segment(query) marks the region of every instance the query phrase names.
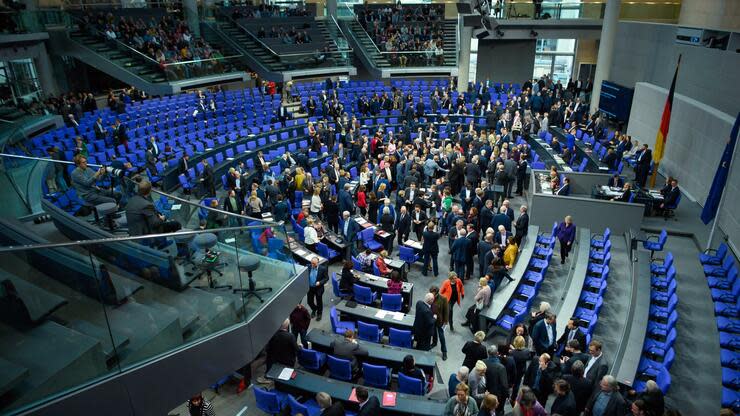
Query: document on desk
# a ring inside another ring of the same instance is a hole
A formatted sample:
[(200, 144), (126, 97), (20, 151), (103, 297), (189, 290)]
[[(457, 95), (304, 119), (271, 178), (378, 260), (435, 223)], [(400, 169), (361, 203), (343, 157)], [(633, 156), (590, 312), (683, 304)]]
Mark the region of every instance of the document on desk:
[(388, 311), (382, 310), (378, 310), (375, 315), (375, 317), (380, 319), (384, 319)]
[(396, 406), (396, 392), (384, 391), (383, 393), (382, 402), (382, 406), (388, 407), (392, 407)]
[(306, 254), (306, 252), (305, 251), (301, 249), (297, 249), (296, 251), (295, 249), (295, 253), (299, 255), (300, 256), (302, 256)]
[(292, 368), (284, 368), (278, 376), (278, 379), (287, 381), (291, 379), (295, 370)]
[(171, 208), (171, 210), (180, 210), (182, 206), (181, 204), (174, 204)]
[(403, 320), (404, 316), (404, 313), (400, 312), (397, 312), (393, 313), (393, 320), (399, 321)]

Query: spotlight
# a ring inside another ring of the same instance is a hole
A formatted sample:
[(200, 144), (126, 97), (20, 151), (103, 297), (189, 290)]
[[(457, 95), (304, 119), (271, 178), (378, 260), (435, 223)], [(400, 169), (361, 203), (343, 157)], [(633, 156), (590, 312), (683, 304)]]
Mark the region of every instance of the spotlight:
[(530, 36), (532, 37), (536, 37), (538, 36), (538, 32), (534, 31), (535, 30), (530, 30)]

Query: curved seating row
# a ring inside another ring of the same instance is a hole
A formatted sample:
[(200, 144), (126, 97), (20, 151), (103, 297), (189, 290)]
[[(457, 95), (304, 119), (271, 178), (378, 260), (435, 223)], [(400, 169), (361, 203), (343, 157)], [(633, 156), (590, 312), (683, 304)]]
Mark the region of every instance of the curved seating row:
[(590, 341), (603, 300), (603, 293), (606, 287), (605, 282), (608, 275), (608, 266), (612, 254), (608, 254), (600, 259), (592, 258), (591, 254), (599, 255), (599, 250), (604, 248), (606, 242), (610, 241), (610, 230), (607, 228), (603, 235), (592, 235), (590, 229), (579, 226), (577, 241), (577, 250), (572, 258), (575, 264), (572, 274), (570, 275), (565, 295), (558, 312), (557, 333), (563, 333), (569, 318), (576, 318), (575, 322), (586, 336), (586, 345)]
[(715, 306), (715, 315), (720, 336), (722, 375), (722, 406), (732, 409), (735, 413), (740, 412), (740, 289), (740, 279), (738, 279), (738, 267), (726, 243), (722, 243), (716, 250), (709, 250), (699, 255), (699, 259), (702, 264)]

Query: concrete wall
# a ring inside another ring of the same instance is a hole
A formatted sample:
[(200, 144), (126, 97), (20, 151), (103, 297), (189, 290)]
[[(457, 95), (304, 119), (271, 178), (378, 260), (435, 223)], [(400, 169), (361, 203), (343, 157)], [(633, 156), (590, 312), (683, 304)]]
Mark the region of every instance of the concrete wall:
[(740, 54), (732, 52), (675, 44), (676, 25), (632, 22), (621, 21), (618, 26), (610, 80), (632, 88), (638, 82), (647, 82), (665, 88), (669, 88), (679, 54), (683, 55), (676, 88), (678, 93), (690, 97), (726, 113), (733, 114), (738, 110), (737, 99), (740, 94), (740, 84), (736, 80), (740, 63)]
[[(731, 115), (681, 94), (675, 94), (668, 139), (663, 160), (660, 166), (660, 172), (664, 175), (673, 175), (679, 179), (679, 186), (685, 194), (703, 206), (737, 114), (740, 107), (735, 100), (734, 111)], [(646, 141), (653, 148), (667, 94), (667, 89), (646, 83), (637, 83), (627, 133), (641, 142)], [(736, 247), (740, 247), (740, 198), (740, 170), (737, 158), (727, 185), (724, 206), (720, 214), (719, 226)]]
[(529, 211), (530, 215), (530, 224), (539, 226), (543, 230), (550, 230), (554, 222), (561, 222), (566, 215), (571, 215), (576, 226), (589, 227), (592, 233), (601, 233), (606, 227), (610, 228), (613, 234), (620, 235), (630, 229), (640, 229), (644, 212), (644, 205), (594, 199), (587, 197), (558, 196), (536, 193), (531, 196)]
[(479, 80), (488, 79), (493, 82), (521, 82), (532, 77), (534, 66), (534, 61), (536, 42), (535, 40), (491, 40), (485, 39), (479, 41), (478, 48), (477, 77)]
[(679, 24), (687, 26), (694, 26), (715, 29), (720, 29), (737, 31), (740, 30), (740, 1), (736, 0), (682, 0), (680, 9)]

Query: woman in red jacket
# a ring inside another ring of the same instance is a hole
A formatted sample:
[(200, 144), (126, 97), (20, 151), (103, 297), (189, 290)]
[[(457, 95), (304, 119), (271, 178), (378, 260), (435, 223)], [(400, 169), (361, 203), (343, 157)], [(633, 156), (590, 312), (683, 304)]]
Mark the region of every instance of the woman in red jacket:
[(454, 332), (453, 319), (453, 307), (456, 302), (459, 307), (461, 302), (464, 297), (464, 287), (462, 282), (458, 277), (456, 273), (451, 271), (447, 280), (441, 283), (439, 294), (447, 298), (449, 305), (449, 316), (450, 330)]
[(360, 211), (361, 216), (365, 216), (367, 212), (366, 189), (364, 185), (360, 185), (357, 192), (356, 196), (357, 198), (357, 202), (356, 204)]

